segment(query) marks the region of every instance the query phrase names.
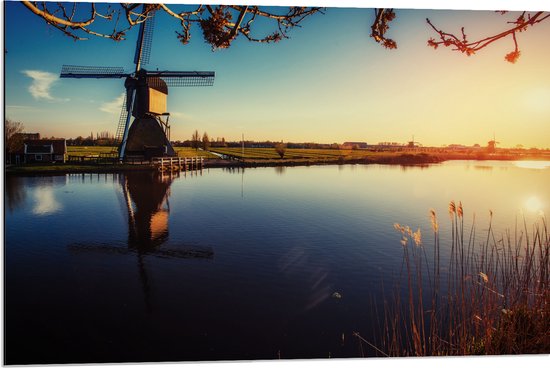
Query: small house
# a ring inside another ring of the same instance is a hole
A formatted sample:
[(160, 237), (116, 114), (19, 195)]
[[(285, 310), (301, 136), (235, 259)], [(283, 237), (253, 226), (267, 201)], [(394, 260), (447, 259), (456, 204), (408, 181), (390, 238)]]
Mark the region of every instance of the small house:
[(67, 157), (66, 139), (43, 139), (37, 140), (33, 139), (31, 140), (25, 140), (24, 143), (23, 154), (25, 163), (40, 162), (65, 162)]

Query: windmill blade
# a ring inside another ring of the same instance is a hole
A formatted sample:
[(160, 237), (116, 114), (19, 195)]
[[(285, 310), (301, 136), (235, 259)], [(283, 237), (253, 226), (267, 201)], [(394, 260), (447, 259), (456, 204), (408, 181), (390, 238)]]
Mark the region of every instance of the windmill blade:
[(128, 93), (124, 93), (123, 103), (122, 106), (121, 110), (121, 114), (119, 118), (119, 124), (118, 124), (115, 136), (115, 146), (118, 146), (122, 141), (126, 123), (128, 115), (127, 98)]
[(155, 86), (155, 80), (161, 79), (170, 87), (187, 87), (210, 86), (214, 84), (215, 72), (201, 72), (195, 71), (191, 72), (187, 71), (159, 71), (157, 72), (147, 72), (147, 75), (150, 85)]
[[(134, 59), (134, 64), (136, 64), (136, 72), (140, 70), (141, 66), (145, 65), (149, 63), (151, 50), (155, 16), (156, 11), (153, 11), (148, 14), (146, 21), (142, 22), (140, 26), (138, 39), (136, 47), (136, 51)], [(143, 5), (143, 9), (145, 9), (145, 5)]]
[[(119, 154), (119, 159), (122, 161), (125, 155), (125, 150), (127, 142), (130, 122), (132, 116), (132, 112), (134, 108), (134, 104), (136, 99), (136, 88), (127, 88), (125, 100), (125, 104), (123, 105), (123, 109), (126, 108), (127, 112), (125, 118), (124, 127), (122, 134), (122, 140), (120, 145)], [(124, 117), (121, 115), (119, 123), (122, 124), (122, 120)]]
[(60, 78), (110, 78), (114, 79), (119, 78), (123, 78), (129, 76), (129, 74), (125, 73), (123, 67), (108, 67), (86, 66), (63, 65), (61, 71)]

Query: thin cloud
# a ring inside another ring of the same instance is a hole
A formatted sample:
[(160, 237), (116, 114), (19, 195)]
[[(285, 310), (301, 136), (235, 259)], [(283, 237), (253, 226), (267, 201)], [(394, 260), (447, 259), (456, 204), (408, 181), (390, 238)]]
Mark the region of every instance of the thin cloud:
[(59, 79), (57, 75), (52, 73), (36, 70), (25, 70), (21, 72), (32, 79), (32, 83), (29, 87), (29, 91), (32, 96), (37, 100), (46, 100), (53, 101), (57, 100), (51, 94), (50, 90), (53, 84)]
[(183, 113), (178, 111), (174, 111), (169, 113), (172, 118), (176, 118), (184, 120), (193, 120), (193, 116), (189, 114)]
[(34, 109), (36, 108), (32, 106), (22, 105), (6, 105), (6, 109)]
[(125, 93), (123, 92), (122, 94), (118, 96), (115, 100), (108, 102), (102, 104), (99, 109), (104, 112), (117, 115), (121, 113), (122, 105), (124, 101), (124, 99)]

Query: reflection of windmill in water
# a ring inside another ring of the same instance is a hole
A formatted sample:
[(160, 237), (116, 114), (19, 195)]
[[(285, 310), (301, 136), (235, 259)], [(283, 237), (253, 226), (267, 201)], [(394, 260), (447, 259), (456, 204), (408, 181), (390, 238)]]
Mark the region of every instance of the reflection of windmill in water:
[[(134, 73), (126, 73), (122, 67), (99, 67), (63, 65), (60, 78), (84, 78), (115, 79), (126, 78), (124, 85), (126, 89), (124, 101), (115, 139), (120, 143), (118, 149), (118, 156), (120, 160), (130, 157), (150, 158), (154, 156), (176, 156), (175, 152), (170, 142), (170, 135), (169, 114), (167, 110), (167, 103), (168, 87), (207, 86), (213, 85), (215, 72), (179, 71), (147, 71), (141, 67), (148, 63), (150, 58), (154, 21), (154, 12), (149, 12), (148, 16), (139, 15), (135, 22), (140, 23), (140, 27), (134, 60), (135, 68)], [(153, 4), (144, 4), (142, 15), (146, 9)], [(132, 116), (136, 117), (131, 125), (130, 121)]]
[(169, 236), (169, 216), (170, 208), (169, 203), (170, 187), (174, 177), (155, 172), (145, 171), (141, 172), (129, 172), (118, 177), (121, 188), (124, 205), (128, 218), (128, 240), (127, 247), (123, 247), (109, 244), (90, 244), (82, 243), (69, 245), (69, 251), (79, 254), (91, 253), (129, 255), (137, 255), (139, 277), (144, 294), (147, 307), (151, 311), (150, 277), (145, 262), (145, 257), (152, 256), (168, 259), (212, 259), (214, 255), (212, 248), (205, 246), (191, 246), (183, 244), (172, 246), (165, 246)]
[(121, 177), (120, 182), (123, 192), (126, 208), (128, 212), (128, 246), (145, 252), (151, 250), (165, 242), (168, 238), (169, 203), (168, 199), (171, 182), (171, 178), (164, 180), (157, 180), (154, 173), (146, 172), (139, 172), (137, 173), (130, 173)]
[(175, 177), (172, 173), (165, 174), (148, 171), (138, 171), (136, 172), (129, 172), (119, 177), (119, 182), (122, 189), (124, 203), (128, 216), (128, 248), (142, 254), (149, 254), (162, 257), (185, 258), (211, 258), (213, 254), (211, 247), (179, 245), (175, 247), (161, 247), (169, 238), (169, 219), (170, 207), (169, 203), (170, 187)]

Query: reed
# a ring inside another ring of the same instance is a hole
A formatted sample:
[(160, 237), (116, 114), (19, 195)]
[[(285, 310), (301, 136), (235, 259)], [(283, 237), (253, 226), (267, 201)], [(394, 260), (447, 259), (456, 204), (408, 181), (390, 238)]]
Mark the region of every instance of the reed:
[(449, 205), (449, 216), (451, 227), (448, 261), (441, 262), (440, 228), (435, 211), (430, 211), (433, 240), (429, 258), (419, 229), (415, 233), (407, 226), (394, 223), (394, 228), (400, 233), (403, 252), (402, 268), (391, 295), (384, 302), (384, 328), (376, 334), (374, 346), (386, 356), (436, 356), (550, 353), (550, 299), (549, 280), (550, 242), (546, 220), (542, 215), (538, 222), (529, 227), (524, 219), (522, 225), (497, 237), (492, 226), (493, 215), (490, 211), (489, 226), (485, 234), (476, 234), (475, 215), (469, 232), (464, 230), (464, 211), (461, 202), (457, 205), (453, 200)]

